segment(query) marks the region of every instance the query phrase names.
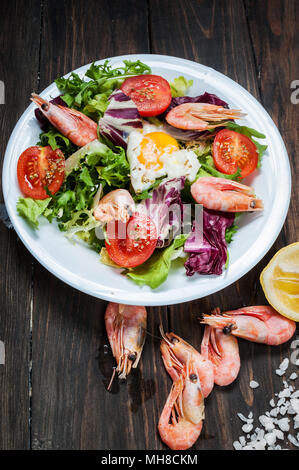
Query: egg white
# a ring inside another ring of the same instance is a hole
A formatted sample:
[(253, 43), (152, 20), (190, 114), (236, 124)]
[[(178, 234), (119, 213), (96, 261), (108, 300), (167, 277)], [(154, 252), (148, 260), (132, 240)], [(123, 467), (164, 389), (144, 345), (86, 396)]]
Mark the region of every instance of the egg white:
[(158, 164), (148, 169), (138, 158), (141, 153), (141, 142), (146, 134), (154, 132), (163, 132), (161, 128), (150, 124), (145, 124), (142, 131), (134, 130), (129, 134), (127, 144), (127, 155), (130, 166), (131, 183), (136, 193), (137, 194), (151, 187), (155, 183), (156, 179), (163, 177), (174, 178), (184, 176), (192, 182), (195, 178), (200, 166), (196, 155), (192, 150), (180, 149), (173, 151), (170, 154), (166, 149), (165, 153), (161, 154), (159, 158), (163, 165), (160, 169)]

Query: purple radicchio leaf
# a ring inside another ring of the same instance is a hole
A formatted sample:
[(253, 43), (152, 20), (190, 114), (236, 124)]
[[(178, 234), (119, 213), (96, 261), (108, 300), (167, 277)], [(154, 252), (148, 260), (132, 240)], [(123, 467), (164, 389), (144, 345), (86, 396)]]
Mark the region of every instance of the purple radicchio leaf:
[(130, 132), (135, 129), (142, 128), (143, 126), (142, 121), (135, 103), (131, 99), (131, 98), (118, 89), (112, 93), (108, 99), (109, 100), (109, 104), (103, 116), (99, 121), (99, 131), (101, 135), (112, 142), (114, 145), (123, 147), (124, 149), (128, 148), (126, 143), (125, 134)]
[[(34, 111), (36, 119), (37, 119), (41, 128), (43, 132), (47, 132), (49, 129), (50, 123), (48, 119), (46, 117), (41, 111), (40, 109), (36, 108)], [(50, 103), (67, 107), (67, 104), (62, 100), (61, 96), (63, 96), (64, 95), (60, 95), (49, 101)]]
[(124, 132), (121, 131), (117, 129), (111, 125), (106, 123), (104, 119), (105, 118), (101, 118), (98, 123), (99, 129), (99, 133), (106, 139), (110, 141), (113, 145), (123, 147), (126, 151), (127, 147), (127, 143), (125, 139), (124, 138)]
[(106, 123), (111, 125), (115, 128), (123, 132), (127, 132), (128, 133), (137, 128), (143, 128), (142, 121), (137, 108), (134, 102), (129, 97), (119, 90), (115, 90), (109, 97), (109, 104), (106, 110), (102, 119), (104, 119)]
[(185, 177), (171, 179), (161, 184), (152, 191), (152, 197), (141, 202), (139, 206), (141, 210), (147, 214), (155, 223), (158, 234), (157, 248), (162, 248), (169, 245), (181, 229), (181, 223), (183, 220), (183, 206), (180, 195), (181, 191), (184, 187), (185, 181)]
[(230, 227), (234, 221), (235, 215), (231, 213), (203, 209), (203, 222), (202, 233), (197, 229), (196, 221), (193, 222), (192, 231), (184, 246), (184, 251), (191, 254), (185, 264), (186, 272), (187, 276), (191, 276), (195, 273), (204, 274), (213, 274), (220, 275), (227, 260), (227, 246), (225, 238), (226, 229)]

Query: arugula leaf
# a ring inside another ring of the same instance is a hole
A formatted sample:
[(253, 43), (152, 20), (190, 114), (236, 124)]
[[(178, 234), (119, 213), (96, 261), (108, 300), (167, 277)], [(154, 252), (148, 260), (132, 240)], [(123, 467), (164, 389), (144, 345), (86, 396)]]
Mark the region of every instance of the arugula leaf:
[(225, 235), (225, 239), (227, 244), (230, 244), (232, 240), (234, 235), (237, 232), (238, 228), (238, 227), (235, 223), (226, 229)]
[(153, 289), (158, 287), (167, 279), (172, 260), (175, 259), (176, 252), (178, 252), (185, 242), (189, 235), (182, 234), (175, 239), (170, 246), (162, 250), (155, 250), (154, 254), (144, 263), (141, 265), (130, 269), (125, 272), (127, 276), (131, 278), (136, 283), (139, 285), (149, 285)]
[(185, 96), (188, 89), (188, 88), (192, 86), (193, 82), (193, 80), (189, 80), (189, 82), (184, 76), (180, 76), (176, 78), (173, 80), (174, 81), (169, 83), (170, 85), (172, 97), (178, 97)]
[(77, 73), (71, 73), (68, 78), (61, 77), (55, 80), (56, 85), (63, 94), (62, 98), (68, 106), (79, 110), (95, 120), (102, 116), (106, 109), (108, 104), (108, 98), (115, 88), (119, 87), (122, 82), (128, 77), (136, 75), (140, 75), (146, 73), (151, 73), (150, 67), (140, 61), (124, 61), (124, 67), (114, 68), (110, 65), (108, 59), (103, 64), (97, 65), (93, 62), (82, 79)]
[(73, 153), (77, 147), (66, 137), (64, 136), (53, 127), (51, 127), (49, 131), (41, 133), (39, 137), (39, 141), (36, 145), (45, 146), (50, 145), (53, 150), (60, 148), (66, 157)]
[(250, 138), (253, 142), (256, 145), (259, 157), (257, 167), (260, 168), (261, 166), (262, 157), (266, 150), (268, 146), (260, 143), (251, 137), (261, 138), (259, 139), (265, 139), (266, 137), (265, 135), (254, 129), (246, 126), (241, 126), (233, 122), (229, 122), (224, 126), (227, 128), (233, 130), (242, 134)]
[(17, 203), (17, 208), (19, 215), (28, 221), (34, 228), (38, 228), (38, 217), (45, 211), (51, 200), (51, 197), (43, 200), (38, 200), (30, 198), (22, 198), (20, 197)]
[(235, 173), (230, 175), (226, 174), (220, 172), (210, 165), (202, 163), (200, 168), (197, 174), (196, 178), (203, 176), (210, 176), (219, 177), (232, 180), (239, 181), (241, 178), (241, 170), (239, 167)]

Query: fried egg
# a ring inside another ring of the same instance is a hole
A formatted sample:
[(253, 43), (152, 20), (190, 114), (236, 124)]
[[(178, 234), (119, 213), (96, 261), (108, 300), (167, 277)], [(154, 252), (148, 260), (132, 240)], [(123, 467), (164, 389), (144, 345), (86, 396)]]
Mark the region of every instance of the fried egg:
[(131, 182), (134, 189), (137, 194), (151, 187), (158, 178), (165, 177), (172, 178), (184, 176), (192, 182), (195, 178), (200, 166), (196, 154), (191, 150), (180, 149), (177, 140), (156, 126), (150, 125), (145, 125), (142, 131), (136, 130), (131, 132), (128, 137), (127, 148), (127, 155), (130, 166)]

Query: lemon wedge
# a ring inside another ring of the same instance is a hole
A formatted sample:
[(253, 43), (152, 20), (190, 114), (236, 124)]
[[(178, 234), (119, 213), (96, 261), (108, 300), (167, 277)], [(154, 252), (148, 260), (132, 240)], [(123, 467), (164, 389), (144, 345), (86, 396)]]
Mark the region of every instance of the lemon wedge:
[(268, 301), (274, 309), (284, 316), (295, 321), (299, 322), (299, 242), (296, 242), (285, 247), (278, 251), (261, 273), (260, 280), (263, 290)]

